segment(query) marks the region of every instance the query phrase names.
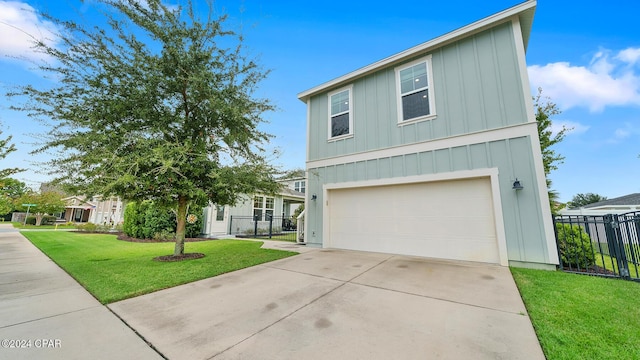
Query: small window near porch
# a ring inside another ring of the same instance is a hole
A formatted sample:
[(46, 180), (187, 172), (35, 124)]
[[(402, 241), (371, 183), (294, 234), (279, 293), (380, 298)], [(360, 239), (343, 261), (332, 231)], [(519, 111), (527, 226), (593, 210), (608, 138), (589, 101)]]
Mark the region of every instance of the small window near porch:
[(223, 205), (216, 205), (216, 221), (223, 221), (224, 219), (224, 214), (225, 206)]

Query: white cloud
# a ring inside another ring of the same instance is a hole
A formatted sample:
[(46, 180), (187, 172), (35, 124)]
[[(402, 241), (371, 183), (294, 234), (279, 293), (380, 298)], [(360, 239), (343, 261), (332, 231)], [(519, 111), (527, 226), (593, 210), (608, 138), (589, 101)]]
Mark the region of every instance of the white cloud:
[(554, 121), (551, 125), (551, 130), (554, 137), (558, 133), (563, 129), (567, 129), (566, 135), (576, 135), (584, 133), (591, 127), (577, 122), (571, 121), (564, 121), (560, 120), (558, 121)]
[(636, 73), (636, 69), (629, 66), (640, 59), (640, 49), (628, 48), (611, 57), (608, 50), (597, 51), (588, 66), (581, 66), (573, 65), (568, 62), (558, 62), (545, 65), (533, 65), (528, 68), (531, 84), (534, 89), (541, 87), (548, 96), (564, 110), (574, 107), (586, 107), (592, 112), (599, 112), (608, 106), (640, 105), (640, 74)]
[(627, 49), (620, 51), (616, 57), (616, 59), (618, 59), (631, 65), (635, 64), (640, 62), (640, 48), (627, 48)]
[(4, 1), (0, 0), (0, 31), (2, 35), (0, 38), (0, 57), (25, 58), (29, 60), (40, 60), (48, 58), (45, 54), (36, 52), (33, 48), (34, 38), (44, 42), (50, 45), (55, 45), (55, 37), (56, 29), (55, 25), (38, 17), (34, 8), (27, 4), (17, 1)]
[(615, 130), (614, 135), (616, 139), (623, 139), (628, 137), (631, 135), (631, 131), (628, 129), (622, 129), (620, 128)]

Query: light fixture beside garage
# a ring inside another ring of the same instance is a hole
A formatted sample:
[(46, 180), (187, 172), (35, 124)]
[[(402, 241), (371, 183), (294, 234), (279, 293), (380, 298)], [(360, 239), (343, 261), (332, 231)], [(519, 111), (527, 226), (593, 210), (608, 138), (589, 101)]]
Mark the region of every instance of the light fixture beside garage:
[(311, 196), (311, 200), (315, 201), (316, 199), (317, 201), (317, 196), (318, 195), (314, 194)]
[(519, 180), (518, 181), (517, 177), (513, 183), (512, 189), (517, 191), (518, 190), (522, 190), (523, 188), (523, 187)]

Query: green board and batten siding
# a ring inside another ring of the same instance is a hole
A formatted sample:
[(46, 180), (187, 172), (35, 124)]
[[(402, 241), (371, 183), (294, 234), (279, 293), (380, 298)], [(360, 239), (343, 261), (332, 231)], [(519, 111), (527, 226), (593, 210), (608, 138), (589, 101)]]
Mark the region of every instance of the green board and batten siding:
[[(497, 128), (520, 123), (527, 121), (521, 83), (512, 79), (520, 79), (511, 23), (507, 23), (431, 52), (432, 56), (435, 105), (437, 119), (399, 126), (397, 120), (397, 104), (394, 66), (353, 81), (353, 137), (328, 142), (328, 98), (326, 92), (310, 98), (310, 124), (309, 161), (380, 149), (412, 143)], [(407, 60), (415, 60), (418, 56)]]
[[(542, 223), (539, 195), (534, 186), (535, 179), (531, 149), (530, 137), (517, 138), (423, 152), (309, 169), (308, 174), (308, 194), (317, 194), (318, 200), (307, 203), (308, 214), (317, 214), (307, 217), (307, 243), (321, 246), (323, 237), (322, 210), (324, 203), (322, 184), (373, 180), (394, 177), (443, 173), (454, 171), (482, 169), (495, 167), (499, 169), (500, 188), (508, 253), (509, 259), (517, 259), (524, 262), (549, 263), (545, 234)], [(512, 188), (514, 172), (527, 188), (527, 192), (516, 193)], [(379, 211), (385, 211), (383, 203)]]
[[(343, 79), (320, 92), (308, 93), (308, 175), (307, 193), (317, 195), (317, 201), (307, 201), (305, 241), (311, 245), (322, 246), (328, 235), (323, 233), (323, 214), (327, 184), (354, 183), (376, 180), (497, 169), (498, 191), (502, 216), (507, 257), (511, 263), (556, 264), (554, 243), (549, 240), (550, 222), (544, 215), (549, 213), (544, 184), (537, 135), (532, 118), (527, 109), (531, 104), (525, 91), (528, 84), (527, 75), (520, 72), (524, 67), (524, 47), (516, 45), (523, 40), (514, 17), (496, 22), (482, 30), (411, 55), (371, 72), (363, 73), (351, 79)], [(436, 118), (398, 126), (395, 67), (431, 54)], [(328, 93), (352, 85), (352, 137), (328, 141)], [(513, 7), (523, 9), (518, 17), (535, 8), (534, 2)], [(514, 191), (512, 186), (515, 176), (524, 184), (526, 190)], [(385, 211), (384, 204), (380, 204), (380, 211)]]

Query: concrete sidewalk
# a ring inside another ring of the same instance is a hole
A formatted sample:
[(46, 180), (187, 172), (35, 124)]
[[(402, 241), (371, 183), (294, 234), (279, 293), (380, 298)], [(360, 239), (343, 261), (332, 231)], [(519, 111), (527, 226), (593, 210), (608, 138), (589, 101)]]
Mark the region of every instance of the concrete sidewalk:
[(9, 224), (0, 224), (0, 359), (161, 359), (163, 358), (106, 307), (102, 305), (71, 277), (34, 246)]

